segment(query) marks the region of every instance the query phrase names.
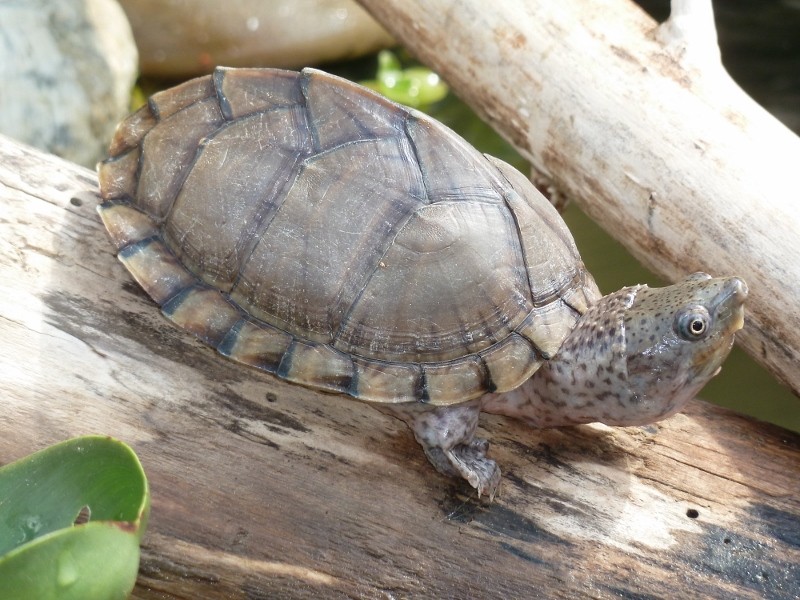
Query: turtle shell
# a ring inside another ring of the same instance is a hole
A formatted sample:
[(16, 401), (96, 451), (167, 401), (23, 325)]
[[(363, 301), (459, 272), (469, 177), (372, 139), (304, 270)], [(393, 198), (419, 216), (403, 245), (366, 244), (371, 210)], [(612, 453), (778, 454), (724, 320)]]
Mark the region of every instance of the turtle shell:
[(398, 105), (365, 88), (323, 72), (219, 68), (213, 73), (154, 95), (145, 106), (120, 124), (99, 173), (103, 203), (98, 209), (125, 266), (171, 320), (206, 341), (224, 355), (297, 383), (378, 403), (425, 402), (442, 406), (516, 388), (558, 349), (578, 318), (599, 295), (559, 214), (525, 177), (504, 162), (481, 154), (451, 130), (419, 112)]

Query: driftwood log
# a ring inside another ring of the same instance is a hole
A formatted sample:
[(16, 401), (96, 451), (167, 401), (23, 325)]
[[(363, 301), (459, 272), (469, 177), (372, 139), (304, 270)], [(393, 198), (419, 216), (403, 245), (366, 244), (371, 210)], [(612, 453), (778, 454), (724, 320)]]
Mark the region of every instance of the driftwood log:
[(152, 514), (134, 599), (380, 598), (797, 598), (800, 582), (800, 436), (694, 400), (684, 413), (653, 426), (615, 429), (591, 426), (536, 431), (502, 417), (487, 416), (481, 425), (505, 474), (500, 496), (493, 503), (479, 502), (465, 484), (436, 474), (403, 424), (353, 400), (315, 393), (230, 362), (168, 323), (117, 261), (95, 211), (96, 177), (89, 171), (0, 137), (0, 465), (73, 435), (103, 432), (130, 443), (140, 456), (152, 486)]
[(538, 182), (575, 201), (647, 266), (671, 281), (697, 270), (742, 276), (749, 284), (747, 328), (738, 338), (745, 349), (799, 394), (800, 388), (800, 192), (796, 174), (800, 159), (800, 139), (747, 96), (730, 78), (721, 66), (710, 0), (673, 0), (671, 20), (660, 26), (629, 0), (505, 0), (488, 6), (483, 0), (359, 0), (397, 39), (447, 80), (458, 94), (532, 162)]

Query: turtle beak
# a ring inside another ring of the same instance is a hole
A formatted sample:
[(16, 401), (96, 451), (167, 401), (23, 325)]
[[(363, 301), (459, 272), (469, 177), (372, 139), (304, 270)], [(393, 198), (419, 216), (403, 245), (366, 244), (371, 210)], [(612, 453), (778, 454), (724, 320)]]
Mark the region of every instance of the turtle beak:
[(727, 324), (721, 328), (722, 335), (731, 335), (742, 328), (744, 324), (744, 302), (748, 294), (748, 288), (744, 280), (738, 277), (732, 277), (727, 279), (721, 290), (710, 304), (711, 312), (717, 322)]

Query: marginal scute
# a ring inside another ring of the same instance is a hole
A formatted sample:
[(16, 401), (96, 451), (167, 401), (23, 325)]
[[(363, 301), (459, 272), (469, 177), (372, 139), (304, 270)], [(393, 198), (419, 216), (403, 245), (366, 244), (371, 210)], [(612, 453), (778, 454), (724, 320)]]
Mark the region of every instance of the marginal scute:
[(326, 345), (295, 341), (284, 357), (278, 371), (279, 375), (287, 380), (327, 391), (342, 393), (348, 392), (351, 388), (354, 374), (354, 367), (352, 359), (347, 355), (337, 351)]
[(367, 360), (354, 356), (353, 361), (356, 368), (356, 385), (353, 395), (363, 400), (381, 403), (396, 403), (415, 402), (420, 399), (422, 368), (416, 363), (395, 363)]
[(581, 273), (582, 277), (571, 286), (566, 289), (562, 295), (562, 300), (570, 307), (581, 314), (585, 313), (589, 307), (599, 300), (602, 296), (600, 291), (592, 276), (584, 268)]
[(482, 362), (476, 356), (467, 356), (459, 360), (445, 363), (423, 364), (424, 378), (428, 396), (428, 403), (432, 405), (448, 405), (457, 403), (477, 397), (486, 392), (492, 391), (487, 380), (488, 375)]
[(120, 249), (134, 242), (156, 236), (159, 232), (158, 226), (150, 217), (126, 203), (105, 202), (98, 207), (98, 211), (115, 247)]
[(179, 326), (215, 347), (219, 346), (228, 333), (241, 318), (241, 312), (217, 290), (200, 284), (187, 288), (165, 303), (162, 307), (162, 313)]
[(538, 355), (530, 343), (519, 334), (513, 333), (504, 340), (479, 354), (486, 366), (497, 393), (505, 392), (516, 388), (529, 378), (541, 365), (545, 359)]
[(519, 334), (528, 339), (545, 359), (553, 357), (557, 352), (564, 340), (572, 330), (580, 315), (558, 298), (549, 304), (535, 308), (516, 330)]
[(169, 89), (153, 94), (148, 103), (151, 110), (159, 121), (163, 120), (199, 101), (216, 96), (211, 76), (205, 76), (190, 80)]
[(284, 355), (288, 350), (293, 340), (292, 336), (278, 329), (262, 323), (257, 323), (248, 319), (242, 319), (230, 332), (218, 347), (220, 353), (235, 360), (275, 374), (278, 369)]
[(155, 126), (157, 120), (148, 104), (138, 110), (118, 125), (113, 139), (109, 149), (109, 155), (113, 157), (117, 156), (130, 149), (138, 146), (146, 133)]
[(124, 154), (107, 159), (99, 165), (98, 176), (103, 199), (107, 200), (119, 198), (134, 199), (138, 182), (136, 175), (139, 167), (140, 151), (138, 147), (130, 150)]
[(176, 295), (182, 290), (195, 283), (196, 278), (184, 268), (160, 238), (147, 238), (133, 243), (120, 250), (118, 258), (147, 293), (160, 305)]

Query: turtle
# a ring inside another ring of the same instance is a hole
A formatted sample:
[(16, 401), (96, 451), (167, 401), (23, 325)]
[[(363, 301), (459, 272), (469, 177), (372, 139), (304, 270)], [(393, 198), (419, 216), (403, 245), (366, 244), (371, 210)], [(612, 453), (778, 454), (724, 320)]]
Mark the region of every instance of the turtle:
[(501, 478), (499, 466), (488, 455), (488, 442), (476, 436), (480, 411), (512, 416), (538, 428), (598, 422), (610, 425), (640, 425), (662, 419), (680, 410), (719, 369), (743, 323), (747, 284), (737, 276), (715, 277), (699, 272), (662, 289), (637, 284), (604, 296), (586, 268), (570, 232), (558, 212), (524, 175), (502, 160), (482, 154), (446, 126), (416, 110), (401, 106), (362, 86), (318, 70), (220, 69), (159, 93), (118, 125), (106, 160), (99, 165), (100, 216), (124, 266), (169, 319), (228, 357), (297, 384), (369, 403), (407, 422), (432, 465), (441, 473), (465, 479), (481, 495), (495, 496)]

